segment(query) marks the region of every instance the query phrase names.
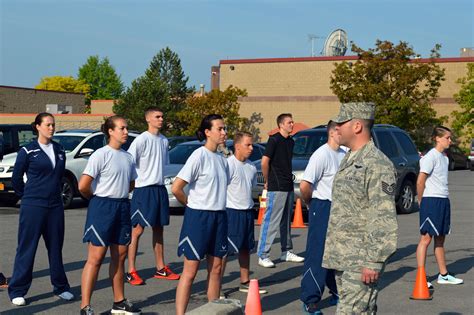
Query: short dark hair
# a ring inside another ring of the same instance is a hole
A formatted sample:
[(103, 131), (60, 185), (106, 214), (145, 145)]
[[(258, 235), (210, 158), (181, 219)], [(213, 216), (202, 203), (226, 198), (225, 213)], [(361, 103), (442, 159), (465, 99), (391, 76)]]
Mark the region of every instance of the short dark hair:
[(33, 132), (34, 135), (38, 135), (38, 131), (36, 127), (37, 125), (41, 125), (42, 122), (44, 117), (51, 117), (54, 121), (54, 117), (51, 113), (45, 112), (41, 112), (43, 113), (40, 113), (36, 116), (34, 121), (31, 124), (31, 125)]
[(444, 126), (438, 125), (440, 126), (435, 126), (432, 133), (432, 138), (431, 136), (432, 141), (435, 141), (436, 139), (436, 137), (440, 137), (444, 135), (448, 132), (452, 133), (452, 131), (448, 128)]
[(199, 129), (196, 131), (196, 135), (199, 141), (202, 141), (206, 139), (205, 130), (211, 130), (212, 126), (212, 121), (217, 120), (223, 120), (223, 116), (216, 114), (209, 114), (202, 119)]
[(114, 115), (107, 118), (103, 124), (101, 126), (101, 130), (105, 136), (108, 143), (110, 136), (108, 132), (110, 129), (114, 129), (116, 127), (115, 122), (117, 120), (121, 119), (126, 121), (127, 120), (123, 117), (118, 115)]
[(253, 135), (251, 133), (244, 131), (237, 131), (234, 136), (233, 140), (234, 142), (234, 146), (236, 143), (240, 143), (244, 137), (249, 137), (253, 139)]
[(331, 120), (329, 120), (326, 127), (328, 135), (329, 133), (330, 130), (334, 130), (337, 125), (337, 123)]
[(152, 112), (158, 112), (165, 113), (161, 109), (155, 106), (150, 106), (145, 109), (145, 117)]
[(292, 118), (292, 114), (290, 113), (283, 113), (279, 115), (278, 116), (276, 120), (278, 128), (282, 122), (283, 122), (285, 118), (290, 117), (288, 118)]
[(364, 127), (364, 128), (369, 130), (370, 131), (371, 131), (374, 125), (374, 120), (372, 119), (363, 119), (355, 118), (355, 119), (360, 121)]

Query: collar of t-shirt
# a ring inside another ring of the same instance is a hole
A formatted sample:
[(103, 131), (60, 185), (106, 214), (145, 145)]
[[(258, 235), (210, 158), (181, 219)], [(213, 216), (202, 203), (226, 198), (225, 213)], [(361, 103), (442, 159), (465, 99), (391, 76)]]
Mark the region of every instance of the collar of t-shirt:
[(38, 141), (38, 143), (40, 147), (46, 154), (49, 158), (52, 164), (54, 170), (55, 166), (55, 158), (53, 145), (52, 143), (44, 144), (43, 144)]

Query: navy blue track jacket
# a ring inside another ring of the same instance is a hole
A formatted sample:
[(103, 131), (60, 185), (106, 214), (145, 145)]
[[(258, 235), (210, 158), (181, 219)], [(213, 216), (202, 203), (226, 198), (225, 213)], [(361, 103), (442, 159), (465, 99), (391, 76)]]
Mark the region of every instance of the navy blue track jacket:
[[(47, 155), (40, 147), (36, 139), (19, 150), (14, 167), (12, 178), (12, 184), (16, 194), (21, 198), (21, 204), (26, 205), (46, 207), (62, 205), (61, 190), (61, 180), (64, 174), (66, 158), (64, 150), (60, 144), (52, 141), (56, 164), (54, 170), (50, 159)], [(24, 184), (23, 176), (26, 172), (27, 182)]]

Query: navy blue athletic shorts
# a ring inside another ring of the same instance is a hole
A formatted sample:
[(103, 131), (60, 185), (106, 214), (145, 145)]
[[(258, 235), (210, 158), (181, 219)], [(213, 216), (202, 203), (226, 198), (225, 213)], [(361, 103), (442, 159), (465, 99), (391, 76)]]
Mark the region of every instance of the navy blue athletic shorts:
[(127, 198), (113, 198), (93, 196), (89, 203), (83, 239), (83, 242), (89, 242), (96, 246), (109, 246), (110, 244), (127, 245), (130, 243), (131, 237), (130, 203)]
[(451, 229), (450, 224), (450, 202), (448, 198), (430, 197), (423, 197), (420, 206), (419, 217), (420, 215), (420, 234), (424, 235), (427, 233), (432, 236), (438, 236), (445, 235), (449, 234)]
[(164, 185), (152, 185), (134, 189), (131, 204), (131, 208), (130, 213), (132, 225), (134, 227), (138, 225), (145, 227), (162, 226), (169, 225), (169, 204), (168, 193)]
[(228, 255), (239, 253), (240, 250), (251, 250), (255, 247), (254, 230), (254, 215), (253, 210), (239, 210), (230, 208), (226, 208), (228, 225)]
[(225, 210), (220, 211), (198, 210), (186, 207), (177, 252), (178, 256), (184, 255), (189, 260), (200, 260), (204, 259), (206, 255), (223, 258), (227, 253), (228, 248), (227, 235), (227, 215)]

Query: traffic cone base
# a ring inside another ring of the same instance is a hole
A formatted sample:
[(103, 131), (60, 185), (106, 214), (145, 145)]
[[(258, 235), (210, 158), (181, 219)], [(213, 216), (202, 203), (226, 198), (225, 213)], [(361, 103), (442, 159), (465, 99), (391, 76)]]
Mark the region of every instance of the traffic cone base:
[(247, 296), (245, 308), (245, 315), (261, 315), (262, 313), (261, 303), (259, 289), (258, 280), (256, 279), (251, 279), (250, 281), (248, 294)]
[(427, 283), (426, 276), (425, 268), (423, 267), (418, 267), (415, 285), (414, 288), (412, 295), (411, 294), (410, 299), (417, 300), (431, 300), (432, 296), (429, 291)]
[(304, 224), (302, 212), (301, 200), (299, 197), (296, 202), (296, 206), (295, 207), (293, 223), (292, 222), (291, 228), (306, 228), (306, 225)]

